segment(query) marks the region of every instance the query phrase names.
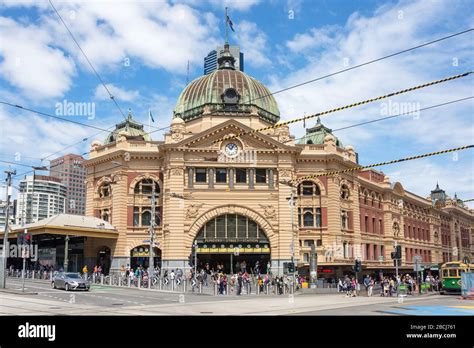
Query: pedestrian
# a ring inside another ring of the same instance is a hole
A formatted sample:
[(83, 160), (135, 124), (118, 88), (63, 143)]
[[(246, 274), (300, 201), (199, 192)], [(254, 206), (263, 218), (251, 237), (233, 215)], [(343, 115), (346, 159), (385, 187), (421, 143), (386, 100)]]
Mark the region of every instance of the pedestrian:
[(371, 298), (372, 294), (374, 285), (374, 281), (371, 276), (370, 278), (369, 276), (369, 281), (367, 293), (369, 298), (370, 296)]
[(238, 284), (237, 291), (237, 295), (241, 295), (242, 288), (243, 284), (243, 279), (242, 274), (240, 271), (238, 274), (237, 280)]
[(369, 291), (370, 277), (369, 275), (366, 275), (363, 281), (363, 283), (365, 287), (368, 297), (369, 296), (368, 293)]

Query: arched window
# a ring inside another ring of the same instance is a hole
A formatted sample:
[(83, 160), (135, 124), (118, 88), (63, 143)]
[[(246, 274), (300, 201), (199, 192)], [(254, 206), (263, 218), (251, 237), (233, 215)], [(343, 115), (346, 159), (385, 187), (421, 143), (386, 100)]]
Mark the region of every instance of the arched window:
[(262, 228), (253, 220), (245, 216), (237, 214), (223, 214), (225, 215), (220, 215), (208, 221), (201, 229), (196, 238), (199, 242), (240, 242), (251, 241), (265, 243), (269, 242)]
[(371, 196), (371, 204), (373, 207), (374, 205), (375, 207), (376, 197), (375, 193), (372, 193)]
[(311, 211), (308, 210), (304, 212), (303, 217), (303, 226), (306, 227), (313, 227), (314, 225), (314, 217), (312, 211)]
[[(144, 206), (142, 207), (134, 207), (133, 220), (133, 226), (140, 227), (144, 227), (151, 226), (151, 218), (152, 220), (151, 207), (149, 206)], [(161, 223), (161, 207), (156, 207), (155, 210), (155, 225), (160, 227)]]
[(342, 199), (346, 199), (346, 201), (349, 197), (350, 192), (348, 186), (345, 184), (344, 183), (341, 187), (341, 189), (340, 194)]
[(109, 197), (111, 194), (111, 186), (109, 182), (107, 182), (103, 184), (99, 187), (99, 196), (103, 198), (105, 197)]
[(155, 181), (151, 179), (143, 179), (135, 185), (134, 192), (135, 194), (150, 195), (154, 192), (155, 194), (159, 194), (160, 192), (160, 188), (159, 184)]
[(319, 196), (320, 194), (320, 190), (319, 186), (315, 183), (311, 181), (303, 181), (298, 187), (298, 193), (299, 195), (308, 196), (315, 196), (313, 195)]
[(307, 140), (306, 144), (313, 144), (313, 141), (311, 140)]
[(110, 216), (109, 209), (104, 209), (100, 211), (101, 219), (108, 222), (109, 222)]
[(366, 191), (365, 190), (363, 194), (364, 196), (364, 205), (367, 205), (368, 203), (368, 192)]

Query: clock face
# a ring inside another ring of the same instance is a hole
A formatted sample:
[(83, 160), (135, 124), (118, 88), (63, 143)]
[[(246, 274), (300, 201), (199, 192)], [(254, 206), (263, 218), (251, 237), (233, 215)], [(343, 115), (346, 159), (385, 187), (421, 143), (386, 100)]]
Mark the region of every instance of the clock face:
[(229, 143), (225, 145), (225, 151), (226, 155), (231, 156), (236, 156), (238, 152), (238, 146), (234, 143)]

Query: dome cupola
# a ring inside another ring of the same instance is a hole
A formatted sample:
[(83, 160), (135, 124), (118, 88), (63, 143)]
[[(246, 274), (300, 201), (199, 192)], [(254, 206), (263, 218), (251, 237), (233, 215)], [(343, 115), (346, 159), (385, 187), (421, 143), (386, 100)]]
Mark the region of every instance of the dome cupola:
[(274, 124), (279, 121), (280, 117), (279, 109), (275, 99), (269, 90), (259, 81), (239, 70), (235, 70), (235, 59), (230, 52), (228, 42), (224, 46), (224, 52), (218, 59), (218, 69), (211, 73), (200, 77), (194, 80), (187, 85), (179, 97), (173, 113), (175, 117), (180, 117), (186, 122), (201, 117), (203, 113), (224, 114), (234, 117), (253, 115), (257, 115), (263, 120), (269, 123)]

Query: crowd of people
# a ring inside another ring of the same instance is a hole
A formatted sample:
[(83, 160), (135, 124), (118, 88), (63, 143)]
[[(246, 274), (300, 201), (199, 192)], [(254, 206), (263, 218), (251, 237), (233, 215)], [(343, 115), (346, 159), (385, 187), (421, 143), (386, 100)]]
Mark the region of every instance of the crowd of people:
[[(375, 279), (372, 275), (366, 275), (363, 279), (363, 283), (367, 296), (372, 297), (374, 288), (380, 289), (380, 296), (385, 297), (396, 296), (400, 294), (412, 295), (421, 292), (422, 281), (422, 277), (413, 276), (409, 274), (399, 276), (390, 275), (388, 276), (379, 276), (379, 279)], [(345, 275), (343, 278), (339, 278), (337, 286), (339, 292), (344, 292), (349, 297), (355, 297), (360, 289), (360, 285), (354, 276)], [(439, 291), (441, 284), (438, 276), (433, 276), (432, 274), (428, 273), (425, 279), (424, 283), (426, 291)]]

